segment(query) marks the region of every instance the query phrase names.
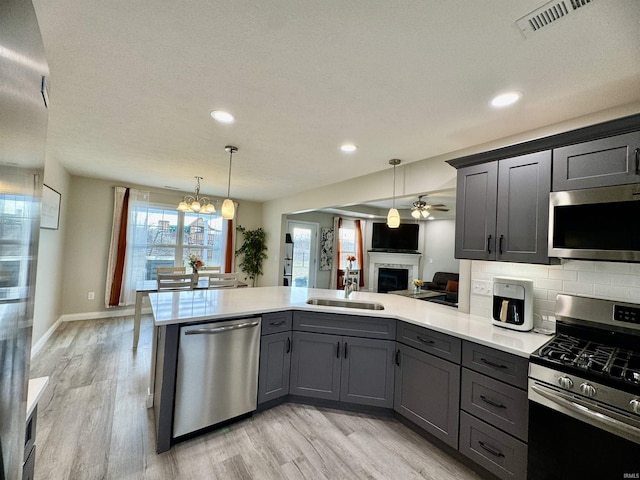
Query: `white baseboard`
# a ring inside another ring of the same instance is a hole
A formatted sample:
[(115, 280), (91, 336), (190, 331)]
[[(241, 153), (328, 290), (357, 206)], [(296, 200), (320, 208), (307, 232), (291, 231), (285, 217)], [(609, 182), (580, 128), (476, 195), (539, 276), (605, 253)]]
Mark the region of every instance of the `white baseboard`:
[[(63, 322), (71, 321), (88, 320), (110, 318), (114, 317), (133, 316), (134, 314), (134, 309), (132, 306), (131, 308), (121, 309), (110, 311), (91, 312), (87, 312), (72, 314), (64, 314), (60, 317)], [(152, 313), (151, 307), (146, 307), (142, 308), (142, 315)]]
[[(112, 311), (100, 312), (88, 312), (73, 314), (62, 314), (40, 339), (36, 343), (32, 345), (31, 352), (31, 359), (41, 350), (52, 335), (62, 322), (99, 319), (128, 316), (134, 316), (134, 308), (121, 309)], [(150, 306), (142, 308), (142, 309), (142, 315), (152, 313)]]
[(62, 321), (60, 316), (54, 323), (36, 343), (32, 345), (31, 352), (31, 360), (39, 352), (58, 327)]

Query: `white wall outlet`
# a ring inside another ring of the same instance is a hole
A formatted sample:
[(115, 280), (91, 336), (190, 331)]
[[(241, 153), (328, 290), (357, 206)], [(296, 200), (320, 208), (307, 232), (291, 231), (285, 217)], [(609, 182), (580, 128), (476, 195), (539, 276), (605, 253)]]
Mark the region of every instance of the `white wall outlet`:
[(492, 282), (488, 281), (476, 280), (472, 280), (472, 293), (478, 295), (490, 296), (493, 294), (492, 289)]
[(95, 292), (88, 292), (88, 300), (94, 300), (95, 298)]

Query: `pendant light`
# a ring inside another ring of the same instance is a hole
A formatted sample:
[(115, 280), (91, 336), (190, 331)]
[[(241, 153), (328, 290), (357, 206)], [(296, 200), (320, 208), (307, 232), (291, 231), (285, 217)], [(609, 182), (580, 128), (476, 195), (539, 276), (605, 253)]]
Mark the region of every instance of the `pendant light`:
[(393, 194), (392, 207), (389, 211), (387, 217), (387, 226), (390, 228), (398, 228), (400, 224), (400, 218), (398, 210), (395, 207), (395, 199), (396, 169), (395, 167), (401, 163), (401, 159), (389, 159), (389, 164), (393, 166), (393, 173), (394, 171), (393, 180)]
[(231, 175), (232, 159), (233, 153), (237, 152), (238, 148), (234, 146), (228, 145), (225, 147), (225, 151), (229, 152), (230, 157), (229, 160), (229, 165), (228, 186), (227, 197), (224, 201), (221, 208), (221, 214), (223, 218), (228, 219), (233, 219), (235, 215), (235, 209), (233, 201), (230, 198), (230, 185)]
[(195, 196), (189, 195), (185, 196), (182, 201), (178, 204), (177, 209), (182, 212), (186, 212), (205, 213), (210, 214), (216, 211), (215, 207), (208, 197), (200, 197), (200, 181), (203, 177), (196, 176), (197, 183), (195, 189)]

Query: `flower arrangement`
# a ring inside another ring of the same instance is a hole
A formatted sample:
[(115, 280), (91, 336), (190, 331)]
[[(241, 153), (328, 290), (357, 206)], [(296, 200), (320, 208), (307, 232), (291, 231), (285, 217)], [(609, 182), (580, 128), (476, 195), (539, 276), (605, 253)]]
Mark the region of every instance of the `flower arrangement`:
[(200, 259), (194, 254), (190, 254), (189, 259), (189, 264), (192, 268), (194, 272), (194, 273), (198, 271), (198, 269), (204, 266), (204, 262)]
[(348, 263), (349, 269), (352, 269), (352, 261), (353, 263), (356, 259), (356, 257), (352, 255), (347, 255), (346, 259)]
[(423, 286), (424, 284), (424, 282), (420, 279), (413, 279), (413, 284), (414, 286), (419, 288)]

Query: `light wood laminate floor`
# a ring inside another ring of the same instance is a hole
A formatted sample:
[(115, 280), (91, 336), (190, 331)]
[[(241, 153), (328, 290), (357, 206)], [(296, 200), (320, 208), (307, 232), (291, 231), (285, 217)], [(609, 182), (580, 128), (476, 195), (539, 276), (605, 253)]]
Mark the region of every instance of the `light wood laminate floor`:
[(32, 361), (31, 377), (50, 376), (49, 387), (39, 405), (36, 442), (37, 448), (36, 479), (62, 480), (117, 479), (332, 479), (480, 479), (477, 474), (394, 419), (294, 404), (284, 404), (222, 429), (176, 445), (169, 452), (157, 455), (152, 411), (145, 408), (150, 352), (151, 325), (149, 317), (144, 318), (138, 352), (131, 350), (132, 317), (63, 323)]

